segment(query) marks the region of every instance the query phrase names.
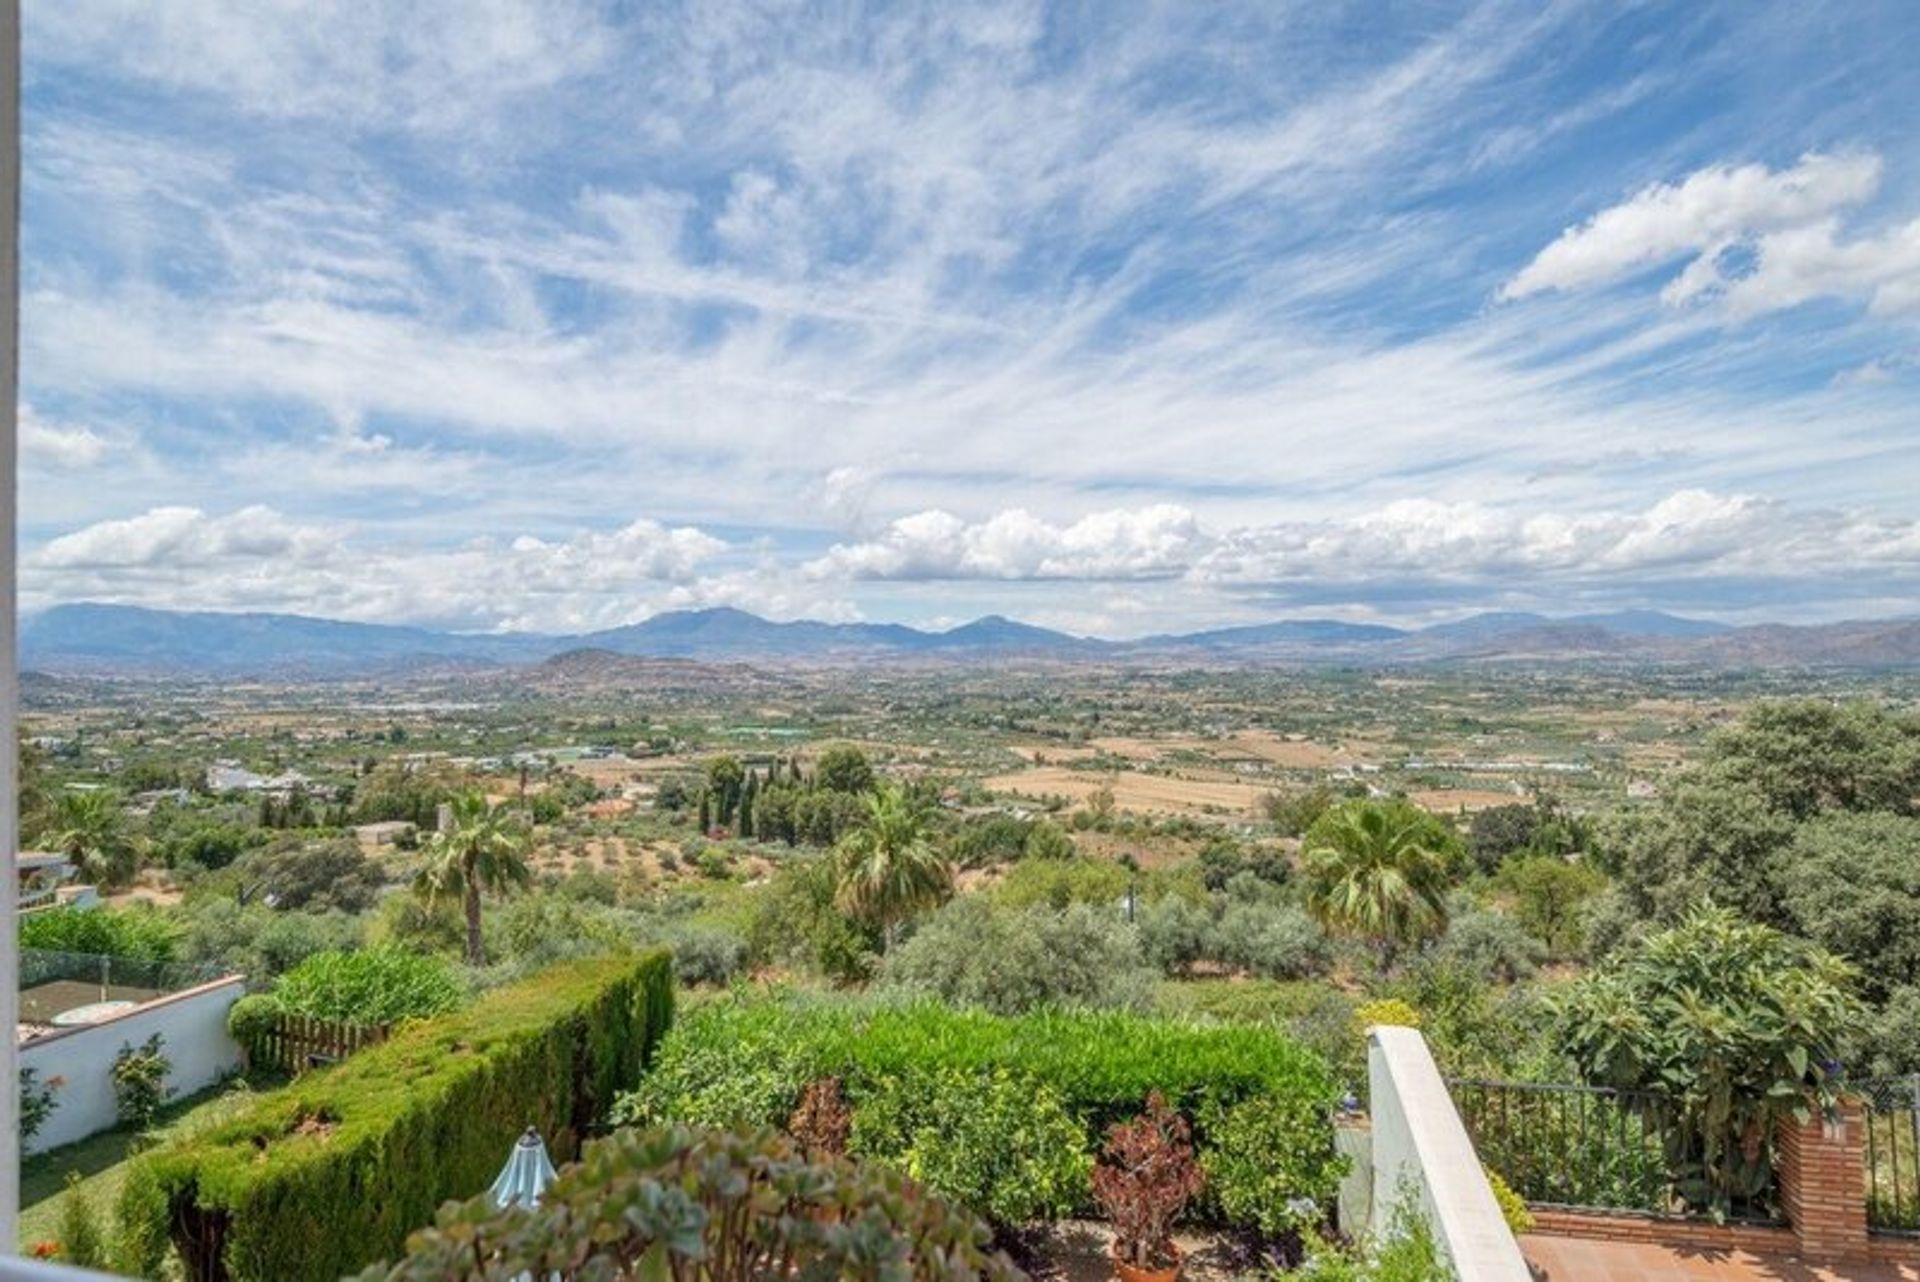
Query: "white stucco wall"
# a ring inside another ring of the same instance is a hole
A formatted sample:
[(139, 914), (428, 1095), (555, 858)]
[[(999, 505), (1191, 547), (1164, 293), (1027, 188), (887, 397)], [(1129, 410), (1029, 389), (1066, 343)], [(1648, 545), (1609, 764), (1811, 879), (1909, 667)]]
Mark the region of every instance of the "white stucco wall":
[(194, 1093), (240, 1070), (242, 1050), (226, 1031), (228, 1010), (245, 993), (243, 978), (234, 976), (163, 997), (104, 1023), (49, 1034), (19, 1047), (20, 1066), (35, 1068), (42, 1084), (56, 1077), (65, 1081), (54, 1097), (54, 1110), (26, 1149), (33, 1153), (82, 1139), (116, 1124), (117, 1116), (111, 1078), (112, 1063), (123, 1044), (139, 1045), (156, 1032), (164, 1036), (163, 1050), (173, 1063), (167, 1082), (174, 1097)]
[(1412, 1196), (1462, 1282), (1530, 1282), (1531, 1275), (1487, 1181), (1480, 1162), (1422, 1035), (1416, 1029), (1384, 1026), (1369, 1030), (1369, 1081), (1373, 1151), (1373, 1229), (1385, 1230), (1404, 1193)]

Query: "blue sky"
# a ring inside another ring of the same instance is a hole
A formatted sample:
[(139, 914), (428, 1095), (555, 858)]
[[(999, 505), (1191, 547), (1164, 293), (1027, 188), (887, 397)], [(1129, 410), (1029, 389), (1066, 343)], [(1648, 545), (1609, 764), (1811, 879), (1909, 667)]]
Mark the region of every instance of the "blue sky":
[(1488, 607), (1578, 611), (1648, 605), (1742, 621), (1915, 614), (1920, 598), (1920, 7), (1910, 3), (1038, 4), (141, 3), (28, 1), (24, 114), (22, 595), (28, 609), (81, 598), (508, 630), (605, 627), (671, 608), (729, 604), (772, 615), (952, 623), (989, 611), (1112, 636), (1306, 614), (1417, 623)]

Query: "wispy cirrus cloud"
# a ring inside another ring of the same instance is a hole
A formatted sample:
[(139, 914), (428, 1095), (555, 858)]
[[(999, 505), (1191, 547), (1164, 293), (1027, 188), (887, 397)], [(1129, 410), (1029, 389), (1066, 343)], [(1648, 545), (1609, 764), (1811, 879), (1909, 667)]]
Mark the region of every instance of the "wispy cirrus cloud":
[[(1809, 513), (1833, 513), (1871, 555), (1899, 541), (1860, 532), (1911, 516), (1913, 238), (1920, 146), (1894, 125), (1920, 104), (1895, 31), (1810, 40), (1791, 11), (1667, 4), (1631, 11), (1487, 2), (1383, 22), (1367, 8), (1010, 3), (847, 6), (797, 21), (785, 6), (233, 5), (45, 7), (28, 16), (24, 380), (44, 419), (26, 457), (28, 552), (166, 508), (202, 514), (176, 557), (249, 505), (305, 528), (346, 529), (369, 556), (298, 580), (314, 606), (498, 625), (542, 610), (619, 622), (676, 600), (929, 619), (963, 608), (1084, 610), (1110, 627), (1253, 610), (1251, 585), (1317, 582), (1357, 615), (1397, 606), (1410, 578), (1551, 602), (1586, 590), (1650, 514), (1682, 494), (1748, 497), (1659, 519), (1642, 542), (1681, 549), (1739, 521), (1789, 522), (1809, 548), (1848, 546)], [(597, 577), (591, 543), (635, 519), (724, 543), (663, 577)], [(41, 562), (35, 592), (204, 603), (221, 592), (200, 578)], [(1787, 562), (1696, 576), (1698, 610), (1738, 611), (1801, 572)], [(432, 565), (509, 585), (510, 611), (421, 586)], [(1622, 582), (1657, 565), (1639, 551), (1618, 563)]]

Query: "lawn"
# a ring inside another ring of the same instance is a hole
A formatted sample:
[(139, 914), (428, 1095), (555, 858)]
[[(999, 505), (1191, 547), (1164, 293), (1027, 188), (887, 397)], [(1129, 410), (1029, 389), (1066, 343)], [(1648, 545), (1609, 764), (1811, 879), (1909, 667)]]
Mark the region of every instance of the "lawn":
[[(20, 1244), (23, 1252), (39, 1241), (57, 1238), (61, 1203), (68, 1174), (75, 1171), (83, 1177), (79, 1187), (98, 1217), (108, 1214), (115, 1204), (139, 1135), (131, 1130), (116, 1128), (23, 1160), (21, 1171)], [(168, 1105), (152, 1135), (163, 1140), (191, 1134), (233, 1116), (253, 1094), (247, 1082), (224, 1083)]]

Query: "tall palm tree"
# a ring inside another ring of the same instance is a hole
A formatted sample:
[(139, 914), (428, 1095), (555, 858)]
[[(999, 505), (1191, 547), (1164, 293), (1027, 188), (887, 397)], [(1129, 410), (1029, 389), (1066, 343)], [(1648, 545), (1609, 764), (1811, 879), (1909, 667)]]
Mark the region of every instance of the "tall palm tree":
[(119, 796), (107, 790), (63, 791), (53, 805), (50, 822), (41, 839), (52, 849), (66, 856), (88, 880), (108, 888), (128, 884), (138, 870), (139, 849), (127, 828)]
[(843, 912), (881, 927), (884, 947), (893, 944), (899, 925), (914, 915), (938, 905), (952, 892), (952, 869), (929, 840), (926, 813), (897, 788), (887, 786), (867, 795), (865, 816), (837, 843), (838, 879), (836, 902)]
[(1443, 933), (1447, 923), (1445, 899), (1458, 840), (1441, 821), (1407, 801), (1351, 801), (1328, 812), (1309, 830), (1302, 847), (1308, 907), (1330, 931), (1371, 940), (1379, 950), (1383, 970), (1391, 970), (1398, 951)]
[(442, 895), (457, 895), (462, 899), (466, 923), (466, 961), (475, 967), (486, 964), (481, 918), (481, 892), (502, 893), (509, 889), (528, 887), (532, 873), (525, 859), (526, 837), (504, 808), (495, 806), (477, 790), (455, 798), (451, 804), (451, 825), (444, 831), (434, 833), (427, 846), (427, 863), (415, 880), (415, 891), (431, 905)]

